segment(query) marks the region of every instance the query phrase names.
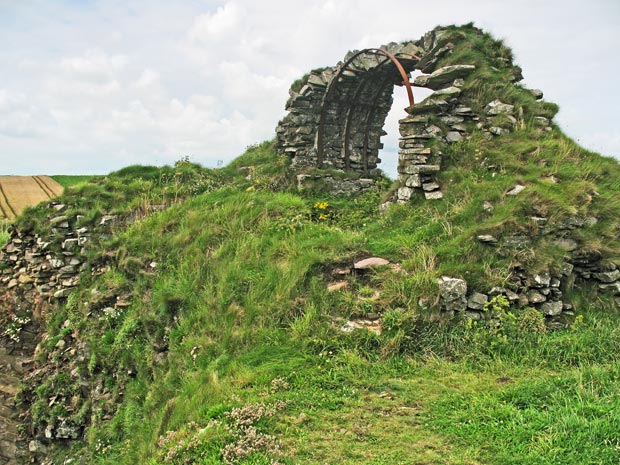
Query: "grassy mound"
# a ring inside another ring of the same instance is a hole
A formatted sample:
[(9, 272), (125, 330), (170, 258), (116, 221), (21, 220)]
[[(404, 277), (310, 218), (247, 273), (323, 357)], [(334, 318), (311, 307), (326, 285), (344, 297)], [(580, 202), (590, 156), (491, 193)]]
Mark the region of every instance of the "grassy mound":
[[(67, 191), (63, 198), (73, 209), (66, 214), (94, 222), (104, 214), (145, 213), (90, 251), (89, 264), (108, 264), (102, 275), (84, 275), (79, 286), (60, 309), (47, 317), (47, 338), (41, 345), (37, 360), (52, 373), (30, 388), (33, 431), (42, 431), (49, 425), (85, 425), (83, 440), (52, 451), (60, 457), (81, 457), (83, 463), (108, 464), (390, 464), (423, 463), (468, 464), (616, 464), (620, 455), (620, 417), (618, 353), (620, 338), (616, 301), (584, 285), (565, 292), (578, 313), (571, 328), (549, 331), (540, 313), (494, 301), (495, 310), (502, 314), (498, 325), (478, 325), (466, 320), (435, 322), (440, 275), (461, 276), (476, 289), (508, 284), (515, 265), (541, 271), (562, 263), (569, 253), (543, 235), (533, 218), (544, 215), (550, 229), (576, 216), (598, 219), (575, 233), (581, 247), (614, 261), (617, 257), (620, 172), (617, 161), (583, 150), (556, 129), (543, 133), (528, 123), (514, 133), (488, 140), (480, 135), (445, 148), (441, 185), (447, 186), (442, 202), (428, 203), (421, 198), (379, 214), (379, 206), (389, 194), (388, 181), (358, 198), (335, 198), (319, 192), (293, 190), (286, 159), (276, 156), (270, 142), (254, 146), (225, 169), (209, 171), (183, 161), (172, 168), (131, 167)], [(481, 234), (528, 236), (527, 247), (489, 247), (475, 239)], [(399, 266), (341, 275), (355, 260), (378, 255)], [(20, 221), (19, 226), (44, 233), (46, 212), (33, 208)], [(518, 196), (506, 195), (517, 183), (526, 187)], [(484, 35), (481, 47), (495, 44)], [(110, 307), (122, 295), (124, 306)], [(351, 331), (350, 321), (365, 322)]]
[[(253, 148), (218, 176), (231, 182), (152, 214), (111, 238), (99, 253), (113, 258), (106, 274), (85, 279), (60, 312), (51, 315), (43, 354), (48, 363), (58, 363), (57, 373), (37, 387), (32, 420), (42, 426), (63, 420), (88, 423), (87, 442), (73, 445), (89, 463), (408, 463), (413, 455), (418, 462), (467, 463), (614, 463), (618, 420), (616, 347), (619, 333), (613, 300), (580, 288), (571, 297), (580, 314), (572, 329), (548, 332), (537, 315), (516, 312), (498, 329), (466, 324), (440, 325), (428, 321), (437, 292), (435, 279), (445, 273), (464, 275), (473, 283), (504, 283), (506, 268), (516, 259), (543, 266), (559, 252), (536, 241), (528, 252), (498, 254), (472, 239), (478, 234), (525, 226), (533, 205), (553, 207), (557, 221), (575, 213), (596, 214), (600, 221), (584, 240), (601, 250), (615, 251), (613, 239), (617, 162), (581, 150), (557, 131), (551, 134), (518, 133), (491, 141), (474, 140), (455, 146), (451, 155), (461, 161), (443, 173), (450, 188), (443, 203), (416, 202), (378, 213), (383, 193), (376, 191), (355, 199), (329, 198), (320, 193), (272, 191), (285, 178), (286, 165), (267, 143)], [(372, 254), (402, 265), (403, 272), (385, 268), (363, 275), (345, 277), (346, 287), (334, 293), (326, 289), (335, 269)], [(49, 408), (50, 394), (77, 394), (85, 379), (96, 392), (75, 412), (59, 404)], [(113, 198), (109, 205), (120, 205), (117, 196), (132, 190), (122, 177), (127, 173), (135, 180), (137, 167), (110, 176), (106, 194)], [(346, 321), (368, 317), (381, 315), (383, 332), (340, 330)], [(61, 337), (71, 346), (88, 346), (88, 356), (77, 362), (63, 360), (56, 344)], [(104, 312), (106, 295), (130, 295), (130, 305), (115, 313)], [(516, 181), (529, 187), (517, 198), (503, 195)], [(495, 204), (492, 214), (481, 209), (484, 200)], [(562, 180), (563, 188), (545, 179), (552, 174)], [(81, 188), (103, 195), (96, 185)], [(68, 368), (77, 368), (81, 376), (70, 376)], [(594, 189), (599, 194), (584, 202)], [(133, 193), (135, 207), (141, 197)]]

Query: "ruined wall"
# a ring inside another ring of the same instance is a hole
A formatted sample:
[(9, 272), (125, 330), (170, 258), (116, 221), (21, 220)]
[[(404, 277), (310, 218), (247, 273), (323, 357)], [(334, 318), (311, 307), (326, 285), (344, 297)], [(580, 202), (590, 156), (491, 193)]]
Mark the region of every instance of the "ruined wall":
[[(49, 234), (42, 236), (32, 231), (24, 231), (14, 228), (8, 242), (0, 252), (0, 463), (43, 463), (36, 461), (46, 456), (48, 446), (55, 441), (61, 442), (81, 438), (84, 427), (65, 418), (57, 424), (50, 424), (43, 430), (29, 430), (30, 408), (35, 396), (32, 390), (47, 378), (59, 372), (64, 364), (70, 368), (71, 377), (81, 377), (76, 366), (87, 361), (88, 348), (83, 343), (77, 344), (71, 332), (58, 341), (53, 361), (35, 361), (37, 343), (46, 342), (45, 325), (46, 316), (65, 303), (68, 297), (84, 276), (101, 274), (109, 270), (106, 254), (89, 263), (87, 256), (90, 249), (99, 250), (101, 242), (109, 238), (114, 231), (124, 228), (139, 218), (134, 213), (124, 217), (104, 215), (94, 221), (75, 214), (65, 214), (72, 206), (52, 201), (46, 207), (48, 214)], [(116, 310), (128, 305), (129, 295), (107, 295), (103, 312)], [(102, 395), (88, 380), (79, 378), (83, 388), (81, 403), (87, 398), (93, 400)], [(49, 402), (69, 403), (69, 399), (57, 393), (50, 397)], [(23, 383), (29, 385), (29, 390), (24, 390)]]
[[(293, 84), (286, 107), (288, 113), (277, 126), (277, 150), (291, 158), (293, 168), (302, 174), (298, 175), (299, 187), (303, 187), (303, 180), (331, 175), (319, 173), (322, 168), (340, 169), (363, 179), (352, 187), (343, 188), (331, 178), (328, 187), (333, 193), (353, 193), (367, 189), (369, 185), (367, 177), (376, 174), (385, 120), (392, 103), (394, 85), (403, 85), (403, 78), (393, 62), (369, 49), (369, 53), (349, 52), (337, 66), (312, 71), (300, 81)], [(476, 66), (468, 63), (456, 64), (436, 69), (441, 60), (451, 54), (462, 37), (448, 29), (437, 28), (423, 36), (420, 40), (389, 44), (380, 48), (397, 57), (406, 74), (418, 70), (426, 74), (418, 76), (412, 84), (434, 91), (428, 98), (405, 109), (399, 124), (400, 135), (398, 169), (400, 186), (392, 201), (406, 202), (418, 191), (428, 199), (439, 199), (443, 196), (436, 178), (441, 169), (441, 145), (460, 141), (468, 137), (474, 130), (482, 130), (490, 137), (503, 134), (523, 123), (523, 118), (513, 106), (496, 99), (472, 105), (476, 97), (462, 91), (465, 80), (476, 71)], [(521, 79), (520, 69), (513, 66), (511, 61), (493, 57), (498, 64), (510, 70), (513, 84)], [(509, 124), (495, 125), (494, 117), (504, 115)], [(542, 117), (540, 124), (549, 126), (549, 121)], [(542, 93), (535, 90), (537, 98), (542, 98)], [(319, 168), (310, 174), (311, 168)]]

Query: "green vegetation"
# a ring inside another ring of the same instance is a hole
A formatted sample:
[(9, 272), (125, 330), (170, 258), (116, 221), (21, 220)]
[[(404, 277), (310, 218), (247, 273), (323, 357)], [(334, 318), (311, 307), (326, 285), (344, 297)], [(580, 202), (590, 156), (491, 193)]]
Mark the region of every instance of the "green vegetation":
[[(72, 395), (79, 388), (74, 377), (52, 378), (38, 387), (33, 419), (41, 424), (68, 417), (78, 424), (91, 411), (93, 421), (84, 450), (88, 463), (143, 463), (147, 464), (208, 463), (407, 463), (613, 463), (618, 456), (617, 346), (620, 333), (613, 300), (581, 293), (571, 296), (580, 314), (572, 329), (548, 332), (537, 312), (511, 310), (503, 301), (492, 301), (492, 310), (506, 313), (500, 330), (469, 322), (445, 327), (428, 321), (436, 294), (436, 278), (443, 274), (463, 275), (475, 286), (505, 284), (507, 267), (517, 259), (540, 267), (562, 254), (540, 240), (527, 251), (497, 253), (471, 239), (477, 234), (527, 228), (534, 208), (553, 208), (552, 221), (559, 222), (568, 215), (595, 214), (601, 221), (582, 231), (584, 242), (595, 244), (601, 252), (615, 251), (617, 162), (583, 151), (557, 132), (545, 135), (527, 131), (491, 141), (474, 140), (454, 146), (447, 159), (461, 161), (445, 171), (446, 198), (442, 203), (415, 202), (377, 213), (384, 194), (377, 191), (352, 199), (333, 198), (317, 192), (286, 192), (286, 161), (275, 155), (269, 143), (257, 145), (220, 173), (209, 172), (209, 189), (198, 195), (184, 183), (160, 183), (162, 172), (136, 166), (66, 193), (102, 209), (140, 208), (146, 192), (155, 200), (163, 196), (172, 205), (117, 233), (99, 253), (115, 257), (107, 274), (83, 279), (79, 290), (49, 322), (48, 357), (57, 358), (56, 342), (71, 333), (88, 344), (90, 356), (77, 366), (82, 374), (107, 390), (106, 399), (71, 413), (47, 402), (50, 391)], [(402, 264), (405, 274), (385, 268), (367, 275), (346, 277), (348, 287), (334, 293), (326, 290), (333, 269), (373, 253)], [(339, 329), (347, 320), (381, 313), (384, 327), (380, 335), (362, 329), (345, 334)], [(104, 310), (111, 296), (131, 294), (131, 305), (113, 313)], [(503, 195), (516, 181), (528, 184), (517, 198)], [(492, 213), (482, 210), (484, 199), (495, 205)], [(558, 187), (546, 179), (552, 174), (562, 180)], [(208, 172), (197, 171), (191, 179), (200, 179)], [(599, 195), (584, 201), (594, 188)], [(37, 217), (31, 211), (22, 224)], [(154, 261), (158, 272), (147, 271)], [(93, 263), (103, 258), (93, 252)]]
[[(620, 172), (617, 161), (584, 151), (556, 129), (544, 134), (527, 121), (515, 133), (488, 140), (479, 135), (446, 148), (440, 182), (446, 187), (444, 201), (432, 203), (420, 197), (379, 214), (379, 206), (390, 192), (387, 180), (375, 190), (355, 198), (334, 198), (317, 190), (293, 190), (287, 159), (276, 155), (270, 142), (251, 147), (232, 164), (220, 170), (207, 170), (181, 159), (175, 167), (130, 167), (67, 190), (61, 200), (68, 205), (67, 217), (94, 225), (105, 213), (131, 219), (100, 246), (89, 251), (89, 267), (107, 265), (99, 275), (85, 274), (65, 305), (47, 317), (47, 336), (37, 356), (58, 371), (33, 389), (32, 426), (39, 431), (49, 424), (87, 425), (85, 440), (54, 451), (59, 456), (71, 455), (91, 464), (385, 464), (617, 464), (620, 457), (620, 375), (618, 355), (620, 328), (615, 299), (585, 287), (565, 292), (578, 314), (569, 329), (549, 330), (537, 310), (513, 308), (502, 298), (493, 299), (486, 308), (497, 315), (498, 326), (464, 319), (440, 323), (435, 320), (438, 304), (437, 278), (443, 275), (464, 277), (474, 290), (510, 285), (511, 271), (517, 264), (539, 272), (559, 265), (569, 254), (552, 242), (532, 218), (544, 215), (550, 228), (576, 216), (598, 219), (575, 232), (581, 244), (604, 257), (618, 257), (619, 244)], [(400, 268), (381, 267), (367, 273), (340, 275), (336, 271), (372, 254), (400, 264)], [(474, 239), (480, 234), (528, 236), (529, 242), (522, 248), (484, 246)], [(49, 211), (40, 207), (28, 211), (17, 222), (24, 229), (44, 232)], [(466, 85), (485, 93), (500, 78), (483, 65)], [(381, 333), (368, 329), (342, 330), (349, 320), (381, 318)], [(512, 102), (527, 107), (525, 114), (551, 108), (516, 94)], [(77, 352), (70, 360), (57, 346), (60, 339)], [(500, 47), (487, 36), (480, 36), (476, 47)], [(527, 187), (517, 196), (505, 195), (517, 183)], [(447, 60), (469, 52), (476, 59), (477, 48), (455, 51)], [(329, 292), (328, 284), (336, 279), (345, 282), (339, 290)], [(84, 381), (90, 390), (88, 400), (79, 403)], [(69, 400), (66, 404), (50, 402), (52, 393)]]
[(56, 181), (65, 188), (75, 186), (79, 184), (86, 183), (92, 180), (97, 178), (99, 176), (93, 175), (55, 175), (50, 177)]
[(3, 218), (1, 219), (0, 220), (0, 247), (4, 246), (8, 240), (10, 236), (9, 227), (10, 229), (10, 223), (7, 219)]

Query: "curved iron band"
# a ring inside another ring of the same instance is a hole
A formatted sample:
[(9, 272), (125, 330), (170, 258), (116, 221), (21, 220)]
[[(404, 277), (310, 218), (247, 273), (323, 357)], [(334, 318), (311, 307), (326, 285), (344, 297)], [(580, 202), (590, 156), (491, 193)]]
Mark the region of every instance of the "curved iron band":
[[(326, 105), (335, 89), (339, 81), (347, 67), (354, 59), (363, 54), (372, 54), (385, 56), (394, 63), (400, 74), (403, 79), (403, 83), (407, 89), (410, 106), (414, 104), (413, 94), (408, 75), (403, 66), (393, 54), (381, 49), (364, 49), (354, 54), (340, 66), (337, 72), (332, 78), (329, 83), (326, 90), (321, 103), (321, 112), (319, 121), (319, 125), (317, 133), (317, 164), (320, 169), (322, 167), (324, 147), (324, 127), (326, 115)], [(419, 56), (411, 55), (415, 58), (419, 60)]]

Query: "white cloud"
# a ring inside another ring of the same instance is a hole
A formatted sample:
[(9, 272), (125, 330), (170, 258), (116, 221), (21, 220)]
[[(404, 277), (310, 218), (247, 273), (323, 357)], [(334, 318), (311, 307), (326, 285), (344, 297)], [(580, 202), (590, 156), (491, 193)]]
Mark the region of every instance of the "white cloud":
[(109, 55), (100, 50), (87, 50), (82, 56), (69, 57), (61, 60), (60, 66), (67, 74), (78, 79), (96, 82), (108, 81), (127, 64), (128, 58), (124, 55)]
[(149, 68), (145, 68), (142, 73), (136, 82), (135, 81), (135, 86), (139, 88), (151, 88), (160, 84), (160, 77), (159, 73)]
[(12, 93), (6, 90), (0, 89), (0, 134), (5, 136), (16, 137), (30, 137), (35, 135), (37, 127), (35, 119), (36, 112), (36, 108), (28, 104), (25, 95), (18, 93)]
[[(336, 64), (349, 49), (378, 46), (391, 41), (416, 39), (437, 24), (462, 23), (475, 19), (477, 24), (508, 40), (524, 70), (528, 85), (544, 89), (547, 98), (561, 105), (559, 120), (569, 134), (589, 146), (608, 154), (620, 152), (615, 112), (620, 103), (614, 76), (620, 74), (620, 64), (610, 59), (620, 38), (616, 23), (620, 10), (618, 2), (610, 0), (584, 4), (575, 0), (540, 2), (529, 0), (513, 4), (488, 0), (463, 2), (448, 0), (421, 8), (418, 1), (386, 0), (380, 5), (370, 0), (319, 0), (301, 3), (288, 0), (242, 0), (186, 2), (95, 0), (87, 4), (63, 0), (56, 2), (38, 2), (35, 7), (5, 7), (0, 22), (0, 61), (4, 64), (0, 79), (0, 154), (11, 153), (10, 160), (2, 165), (6, 173), (24, 174), (37, 173), (107, 172), (132, 163), (171, 163), (184, 154), (213, 167), (218, 159), (230, 160), (251, 144), (273, 137), (278, 118), (282, 117), (290, 83), (314, 67)], [(388, 120), (386, 146), (396, 147), (395, 124), (401, 113), (397, 107)]]
[(198, 16), (189, 32), (189, 38), (193, 41), (199, 42), (204, 44), (208, 44), (214, 39), (220, 38), (230, 32), (236, 32), (235, 27), (239, 24), (243, 10), (234, 2), (229, 2), (224, 5), (219, 7), (214, 13), (207, 13)]

